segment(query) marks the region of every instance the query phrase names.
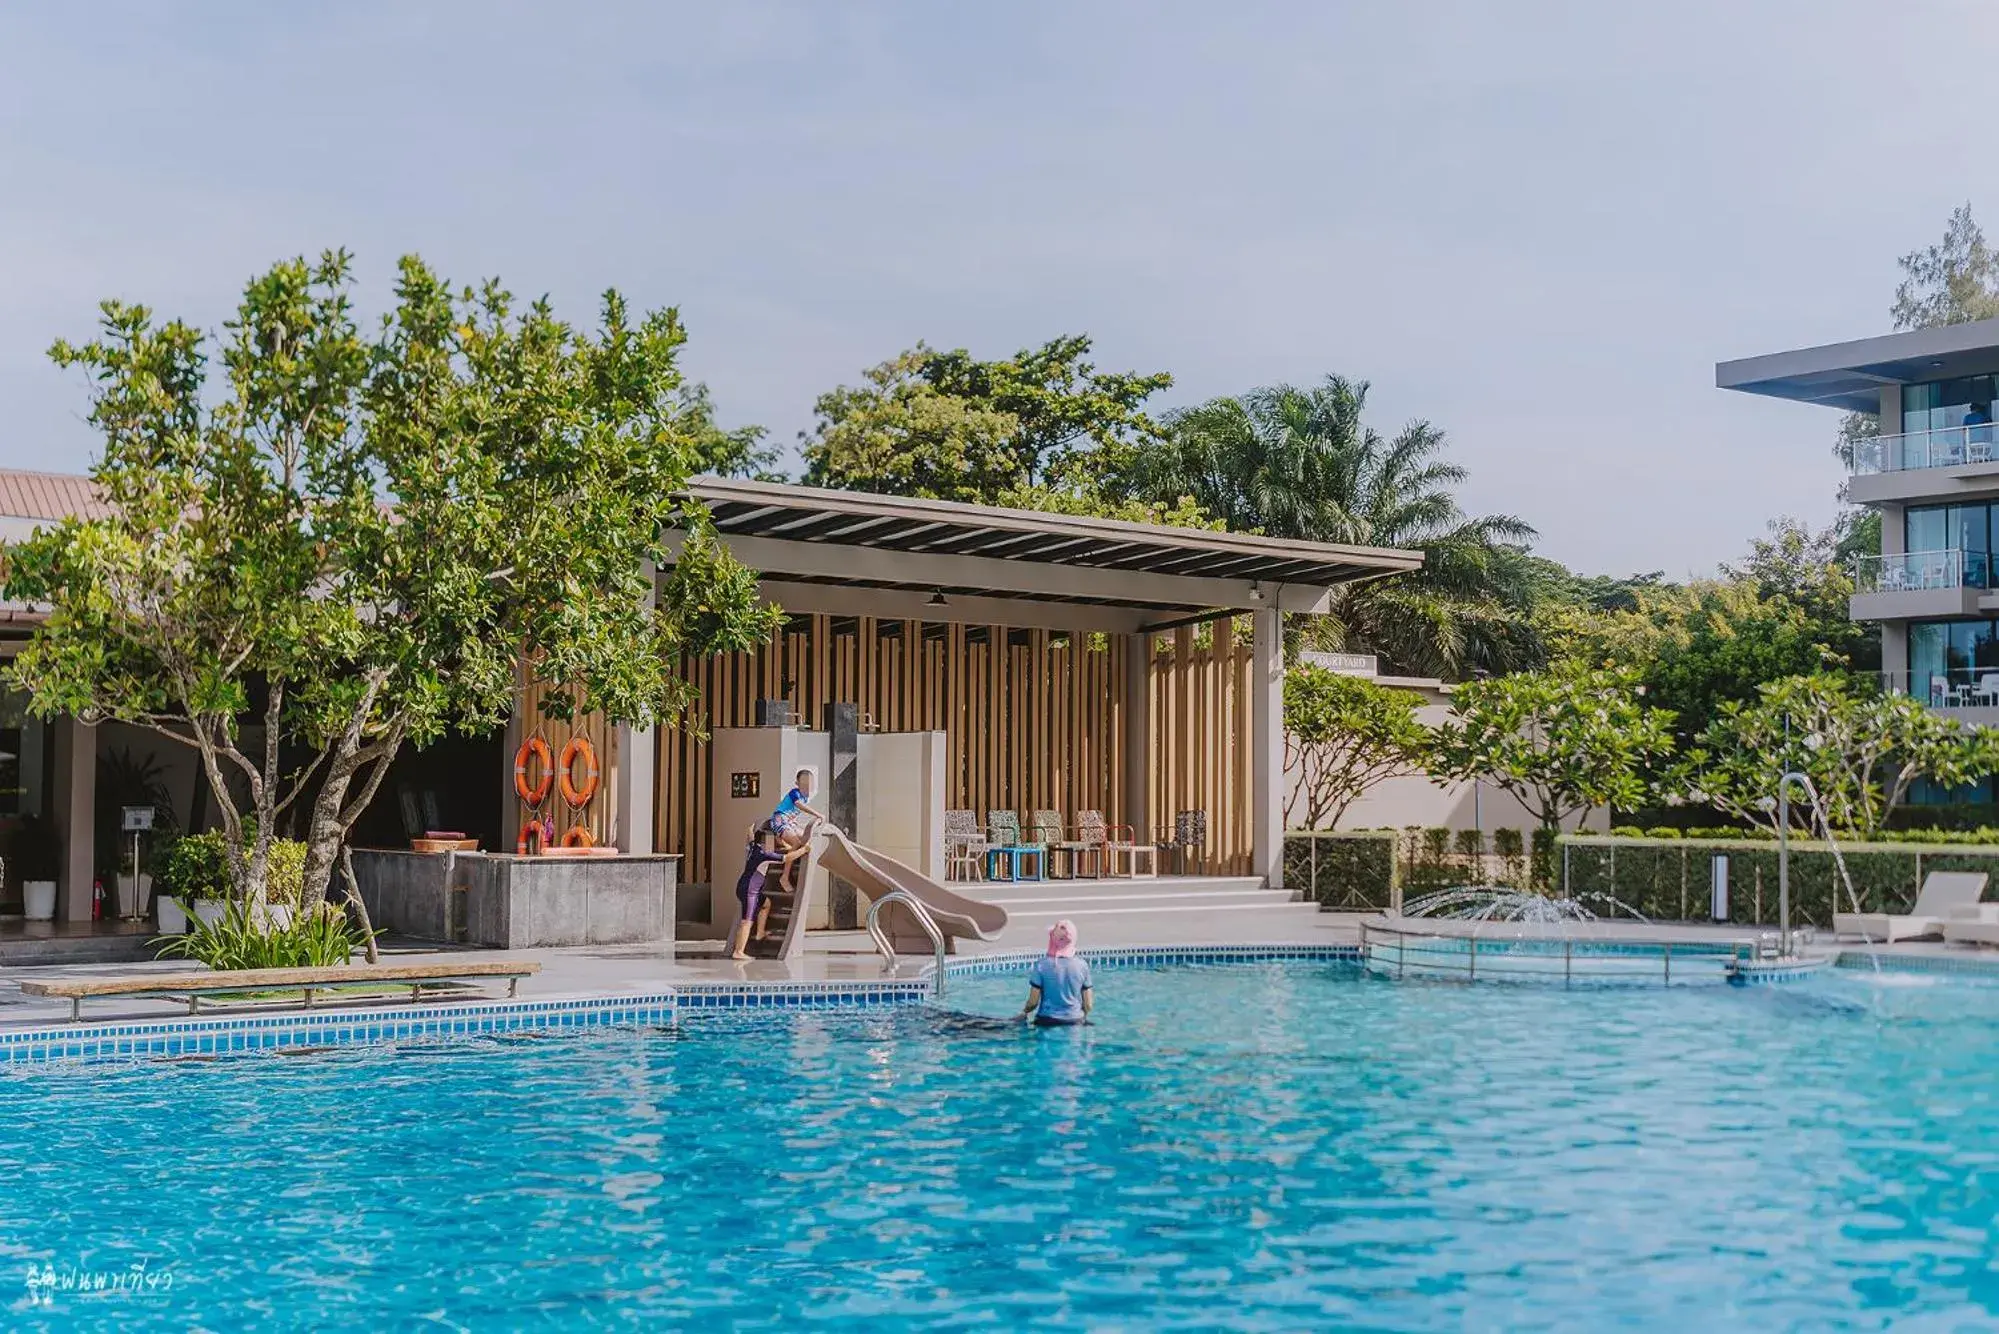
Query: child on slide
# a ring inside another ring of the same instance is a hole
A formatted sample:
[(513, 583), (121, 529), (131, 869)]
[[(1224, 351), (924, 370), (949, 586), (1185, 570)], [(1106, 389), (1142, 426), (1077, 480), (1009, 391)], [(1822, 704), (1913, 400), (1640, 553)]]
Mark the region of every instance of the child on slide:
[(812, 824), (826, 822), (825, 815), (810, 805), (815, 783), (815, 772), (808, 768), (800, 768), (795, 775), (795, 784), (779, 803), (769, 822), (778, 839), (784, 854), (780, 882), (787, 892), (797, 892), (794, 867), (808, 852)]

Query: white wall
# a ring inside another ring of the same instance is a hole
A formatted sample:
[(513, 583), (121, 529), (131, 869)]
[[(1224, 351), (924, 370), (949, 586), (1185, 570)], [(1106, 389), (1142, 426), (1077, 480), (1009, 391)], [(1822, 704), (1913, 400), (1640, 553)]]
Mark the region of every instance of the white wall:
[[(737, 918), (738, 908), (734, 894), (748, 831), (770, 815), (792, 785), (799, 768), (813, 768), (817, 780), (812, 805), (825, 810), (825, 776), (829, 771), (830, 745), (827, 733), (768, 727), (714, 730), (712, 737), (710, 927), (715, 939), (724, 937)], [(826, 926), (828, 907), (825, 872), (815, 868), (807, 878), (808, 928)], [(753, 798), (731, 797), (731, 774), (754, 771), (760, 775), (759, 794)]]
[(944, 878), (943, 824), (945, 807), (944, 770), (946, 751), (945, 732), (861, 734), (858, 739), (858, 803), (856, 829), (851, 832), (857, 844), (877, 850), (939, 880)]

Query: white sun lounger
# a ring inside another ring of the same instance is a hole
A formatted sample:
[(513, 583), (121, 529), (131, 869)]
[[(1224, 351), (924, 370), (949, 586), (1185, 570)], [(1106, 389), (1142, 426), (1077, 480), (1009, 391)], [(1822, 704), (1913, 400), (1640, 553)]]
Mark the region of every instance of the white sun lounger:
[(1944, 935), (1947, 920), (1963, 915), (1959, 910), (1975, 908), (1988, 884), (1988, 875), (1982, 872), (1936, 871), (1926, 877), (1913, 907), (1908, 915), (1868, 913), (1864, 914), (1835, 913), (1834, 934), (1858, 936), (1880, 943)]

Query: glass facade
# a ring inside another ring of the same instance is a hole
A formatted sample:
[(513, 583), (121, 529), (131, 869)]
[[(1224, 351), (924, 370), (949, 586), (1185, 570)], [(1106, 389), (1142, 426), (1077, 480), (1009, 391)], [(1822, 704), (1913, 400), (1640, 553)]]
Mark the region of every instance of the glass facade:
[(1903, 413), (1902, 431), (1906, 433), (1957, 427), (1964, 424), (1967, 413), (1975, 406), (1983, 410), (1989, 421), (1995, 394), (1995, 376), (1987, 375), (1905, 386), (1902, 397)]
[(1999, 522), (1999, 507), (1989, 503), (1911, 507), (1905, 511), (1904, 551), (1912, 554), (1959, 550), (1964, 553), (1963, 578), (1965, 586), (1984, 588), (1994, 586), (1991, 553), (1994, 549), (1994, 528)]

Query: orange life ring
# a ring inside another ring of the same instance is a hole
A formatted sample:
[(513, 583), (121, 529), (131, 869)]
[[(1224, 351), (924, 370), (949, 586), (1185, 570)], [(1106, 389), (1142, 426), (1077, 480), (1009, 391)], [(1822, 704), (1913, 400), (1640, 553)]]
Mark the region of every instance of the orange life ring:
[(561, 845), (565, 847), (592, 847), (596, 845), (596, 840), (587, 827), (577, 824), (566, 831), (561, 840)]
[(520, 856), (540, 855), (552, 833), (552, 827), (543, 821), (529, 820), (523, 823), (517, 839), (516, 852)]
[[(562, 796), (571, 807), (582, 807), (592, 799), (599, 785), (600, 773), (593, 746), (585, 737), (577, 736), (572, 738), (564, 748), (556, 771)], [(580, 758), (586, 773), (580, 787), (572, 781), (574, 766)]]
[[(550, 747), (542, 737), (536, 735), (525, 740), (517, 751), (514, 768), (514, 780), (518, 796), (529, 808), (537, 808), (547, 796), (555, 777), (555, 768)], [(530, 788), (527, 776), (530, 759), (539, 759), (542, 771), (539, 783)]]

